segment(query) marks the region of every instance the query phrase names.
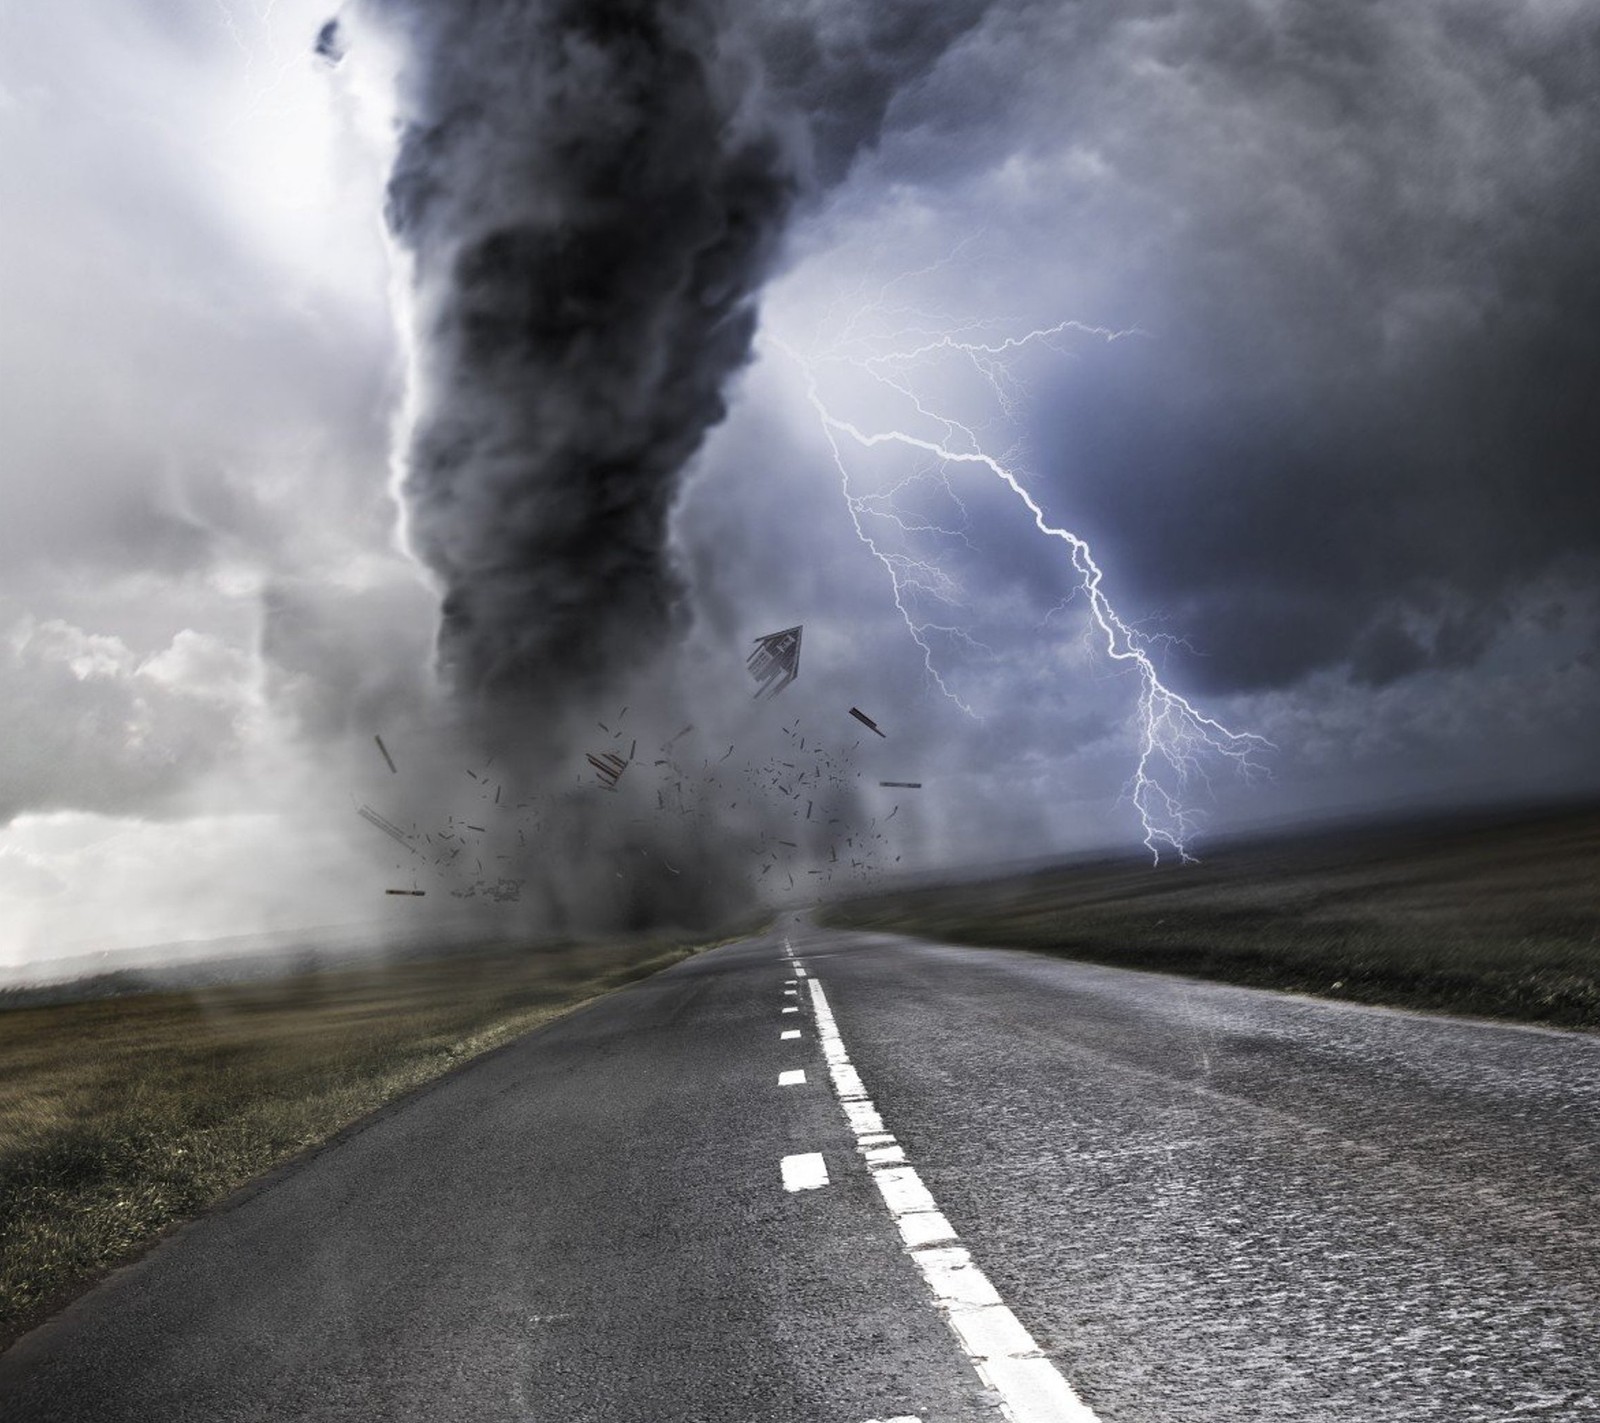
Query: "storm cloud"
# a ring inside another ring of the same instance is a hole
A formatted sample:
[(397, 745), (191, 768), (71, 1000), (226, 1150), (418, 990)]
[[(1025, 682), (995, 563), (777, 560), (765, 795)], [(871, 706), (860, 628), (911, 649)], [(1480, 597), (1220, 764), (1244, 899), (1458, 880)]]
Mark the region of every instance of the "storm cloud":
[[(1226, 724), (1273, 740), (1272, 780), (1192, 786), (1211, 831), (1357, 809), (1524, 797), (1600, 786), (1599, 382), (1600, 18), (1578, 2), (1317, 5), (1301, 0), (766, 4), (357, 0), (331, 19), (327, 0), (180, 6), (145, 0), (108, 13), (16, 6), (0, 23), (4, 519), (0, 539), (4, 944), (14, 957), (111, 936), (188, 937), (399, 913), (381, 900), (395, 846), (353, 813), (362, 802), (406, 824), (462, 814), (499, 739), (544, 747), (519, 773), (550, 822), (529, 885), (576, 922), (594, 902), (636, 919), (747, 895), (772, 807), (706, 779), (783, 755), (783, 731), (854, 761), (852, 805), (905, 866), (958, 865), (1087, 846), (1139, 846), (1127, 799), (1136, 688), (1096, 651), (1060, 552), (982, 472), (862, 455), (851, 488), (910, 515), (883, 546), (938, 567), (910, 599), (943, 680), (977, 716), (943, 698), (852, 515), (794, 354), (843, 349), (876, 333), (1016, 332), (1069, 319), (1131, 334), (1030, 345), (1000, 407), (975, 370), (916, 373), (1016, 469), (1052, 520), (1089, 538), (1114, 606), (1155, 643), (1166, 681)], [(649, 776), (596, 792), (584, 762), (628, 702), (626, 741), (652, 751), (692, 720), (673, 754), (705, 792), (700, 818), (662, 821)], [(753, 704), (743, 662), (755, 635), (804, 623), (802, 677), (778, 702)], [(837, 397), (871, 422), (897, 411), (840, 363)], [(891, 733), (854, 750), (856, 704)], [(622, 696), (617, 671), (662, 652)], [(375, 730), (398, 755), (398, 777), (374, 753)], [(875, 784), (920, 779), (913, 800)]]
[[(1078, 7), (1067, 21), (995, 27), (982, 66), (974, 53), (968, 88), (1032, 51), (1062, 64), (1050, 81), (1059, 143), (1026, 142), (1009, 157), (1035, 183), (1052, 186), (1063, 257), (1099, 282), (1099, 318), (1145, 330), (1053, 383), (1034, 420), (1064, 505), (1116, 548), (1116, 576), (1136, 606), (1159, 611), (1203, 653), (1184, 668), (1190, 684), (1211, 694), (1291, 686), (1319, 669), (1341, 667), (1363, 685), (1477, 662), (1510, 624), (1518, 592), (1549, 575), (1592, 587), (1600, 545), (1600, 401), (1600, 280), (1591, 239), (1600, 216), (1600, 24), (1588, 6), (1457, 4), (1322, 6), (1297, 3)], [(930, 106), (923, 119), (936, 128), (950, 110)]]

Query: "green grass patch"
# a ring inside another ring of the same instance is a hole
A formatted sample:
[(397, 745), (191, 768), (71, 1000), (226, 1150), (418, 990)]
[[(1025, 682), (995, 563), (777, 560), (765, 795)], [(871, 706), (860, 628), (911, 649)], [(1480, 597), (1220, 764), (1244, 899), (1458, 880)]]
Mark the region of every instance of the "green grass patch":
[(1127, 860), (1073, 865), (1000, 879), (911, 889), (849, 901), (829, 908), (822, 922), (984, 946), (1019, 948), (1132, 969), (1155, 970), (1398, 1007), (1494, 1017), (1590, 1030), (1600, 1027), (1600, 812), (1585, 810), (1466, 823), (1459, 820), (1280, 837), (1219, 847), (1198, 865), (1162, 867)]
[(698, 951), (690, 942), (636, 939), (614, 943), (455, 953), (444, 957), (295, 973), (276, 979), (0, 1010), (0, 1347), (171, 1227), (412, 1089), (602, 993), (659, 970)]

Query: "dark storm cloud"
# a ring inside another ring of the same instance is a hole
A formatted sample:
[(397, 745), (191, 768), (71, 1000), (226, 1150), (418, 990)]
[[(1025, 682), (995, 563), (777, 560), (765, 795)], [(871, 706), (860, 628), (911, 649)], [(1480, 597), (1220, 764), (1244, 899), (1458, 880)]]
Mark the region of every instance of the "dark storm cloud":
[(389, 188), (389, 228), (412, 259), (417, 344), (416, 418), (402, 486), (413, 548), (444, 585), (439, 657), (460, 691), (568, 698), (670, 637), (683, 623), (684, 594), (667, 546), (667, 521), (683, 468), (725, 413), (728, 381), (749, 357), (758, 297), (793, 209), (811, 188), (837, 179), (878, 132), (893, 94), (974, 22), (979, 6), (953, 6), (932, 23), (913, 5), (880, 6), (864, 19), (841, 6), (797, 6), (770, 32), (739, 7), (706, 0), (555, 0), (530, 4), (385, 2), (374, 6), (404, 37), (400, 93), (405, 125)]
[[(1061, 372), (1036, 407), (1033, 466), (1053, 509), (1093, 537), (1129, 612), (1162, 614), (1203, 651), (1183, 677), (1209, 692), (1291, 685), (1316, 668), (1354, 665), (1359, 678), (1454, 665), (1490, 646), (1516, 590), (1548, 571), (1591, 583), (1600, 546), (1600, 401), (1600, 270), (1591, 258), (1600, 194), (1600, 19), (1591, 6), (1235, 4), (997, 4), (929, 84), (909, 89), (891, 111), (885, 159), (868, 175), (880, 185), (913, 183), (952, 231), (991, 229), (999, 266), (1023, 267), (1070, 303), (1034, 314), (1078, 316), (1145, 331)], [(975, 285), (1006, 292), (1005, 277), (977, 271)]]
[[(1059, 468), (1058, 497), (1115, 556), (1116, 580), (1140, 606), (1165, 612), (1201, 649), (1184, 679), (1210, 692), (1288, 685), (1315, 669), (1343, 664), (1364, 685), (1475, 661), (1503, 624), (1508, 594), (1551, 569), (1592, 580), (1600, 539), (1600, 277), (1591, 239), (1600, 217), (1600, 21), (1589, 7), (1452, 5), (1334, 7), (1296, 4), (1083, 9), (1077, 22), (1088, 48), (1061, 36), (1066, 143), (1084, 162), (1056, 170), (1067, 258), (1099, 271), (1113, 319), (1137, 320), (1150, 336), (1119, 343), (1054, 390), (1037, 434)], [(991, 55), (1012, 54), (1018, 32), (993, 34)]]

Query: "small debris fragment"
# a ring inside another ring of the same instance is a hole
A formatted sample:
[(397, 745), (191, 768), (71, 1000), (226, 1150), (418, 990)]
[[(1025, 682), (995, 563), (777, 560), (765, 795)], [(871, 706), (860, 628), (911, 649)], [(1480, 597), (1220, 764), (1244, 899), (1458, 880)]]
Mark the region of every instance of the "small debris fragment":
[(858, 708), (852, 706), (849, 710), (849, 714), (878, 735), (886, 739), (886, 734), (882, 732), (874, 720), (869, 717)]
[(314, 53), (330, 67), (336, 68), (341, 64), (347, 53), (347, 43), (341, 30), (340, 21), (336, 17), (327, 21), (318, 32), (314, 46)]
[(397, 773), (397, 767), (393, 759), (379, 735), (374, 734), (374, 740), (391, 773)]

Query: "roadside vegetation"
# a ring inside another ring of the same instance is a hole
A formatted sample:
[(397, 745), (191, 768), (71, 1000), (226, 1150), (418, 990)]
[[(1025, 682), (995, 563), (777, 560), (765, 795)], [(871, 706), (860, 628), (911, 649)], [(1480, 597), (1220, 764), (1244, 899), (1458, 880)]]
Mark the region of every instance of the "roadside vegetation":
[[(164, 1230), (199, 1213), (240, 1186), (448, 1070), (632, 979), (645, 976), (699, 951), (687, 942), (636, 939), (606, 944), (455, 953), (447, 957), (296, 972), (280, 978), (26, 1006), (0, 1006), (0, 1348), (117, 1264), (134, 1257)], [(0, 1005), (28, 1003), (27, 995), (0, 995)]]
[(1521, 817), (1345, 829), (1217, 846), (1198, 865), (1151, 867), (1146, 859), (1081, 863), (1008, 878), (908, 889), (833, 905), (821, 917), (825, 923), (985, 946), (1018, 948), (1127, 968), (1162, 971), (1374, 1004), (1517, 1020), (1567, 1028), (1600, 1030), (1600, 810), (1568, 810)]

